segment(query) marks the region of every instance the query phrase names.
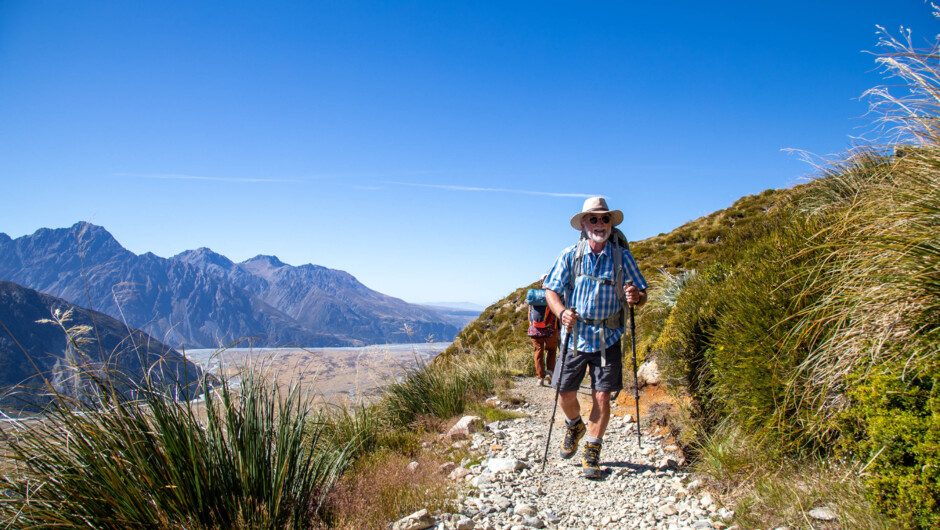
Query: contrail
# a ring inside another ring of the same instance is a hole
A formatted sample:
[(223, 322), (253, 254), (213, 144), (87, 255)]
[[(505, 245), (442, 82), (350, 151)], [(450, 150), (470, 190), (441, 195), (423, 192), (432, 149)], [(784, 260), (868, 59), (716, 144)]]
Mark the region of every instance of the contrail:
[(425, 184), (401, 182), (384, 182), (387, 184), (442, 189), (454, 191), (465, 191), (480, 192), (503, 193), (521, 194), (556, 197), (570, 197), (587, 198), (597, 196), (596, 194), (568, 193), (522, 190), (518, 190), (499, 188), (491, 188), (451, 185)]
[(147, 174), (125, 173), (116, 173), (115, 176), (123, 176), (144, 178), (157, 179), (194, 180), (228, 182), (261, 183), (294, 183), (298, 181), (289, 179), (255, 178), (221, 177), (200, 176), (176, 174)]

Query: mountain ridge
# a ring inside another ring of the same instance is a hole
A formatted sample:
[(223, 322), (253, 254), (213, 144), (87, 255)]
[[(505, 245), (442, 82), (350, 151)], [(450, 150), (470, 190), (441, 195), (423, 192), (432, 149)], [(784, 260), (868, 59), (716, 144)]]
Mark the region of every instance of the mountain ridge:
[(312, 264), (297, 267), (287, 265), (274, 256), (259, 255), (239, 265), (206, 247), (164, 259), (150, 252), (137, 255), (123, 247), (105, 228), (81, 221), (68, 228), (41, 228), (31, 235), (13, 239), (3, 233), (0, 239), (0, 277), (121, 319), (178, 347), (221, 347), (245, 339), (255, 346), (359, 346), (371, 343), (407, 342), (432, 336), (438, 340), (451, 340), (458, 330), (451, 317), (370, 290), (348, 273)]

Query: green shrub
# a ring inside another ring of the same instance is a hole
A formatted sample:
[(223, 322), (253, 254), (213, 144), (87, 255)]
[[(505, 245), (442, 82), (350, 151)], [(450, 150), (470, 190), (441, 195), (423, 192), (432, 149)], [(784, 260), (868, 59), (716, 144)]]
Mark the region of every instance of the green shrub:
[(705, 435), (720, 418), (730, 417), (751, 435), (782, 437), (799, 446), (815, 443), (805, 435), (804, 421), (814, 413), (802, 407), (801, 400), (792, 398), (794, 374), (806, 355), (806, 347), (790, 340), (792, 327), (799, 323), (792, 317), (812, 301), (792, 279), (813, 261), (814, 254), (805, 252), (805, 240), (817, 227), (785, 211), (781, 211), (748, 230), (738, 232), (716, 248), (717, 263), (706, 269), (683, 290), (654, 347), (664, 355), (667, 380), (686, 388), (692, 399), (692, 418), (695, 430)]
[(909, 528), (940, 528), (940, 405), (940, 369), (918, 377), (902, 379), (903, 366), (896, 366), (894, 371), (867, 378), (864, 382), (854, 385), (849, 393), (853, 405), (843, 416), (845, 434), (841, 444), (848, 453), (856, 455), (866, 466), (863, 476), (870, 489), (869, 496), (884, 512), (892, 515)]

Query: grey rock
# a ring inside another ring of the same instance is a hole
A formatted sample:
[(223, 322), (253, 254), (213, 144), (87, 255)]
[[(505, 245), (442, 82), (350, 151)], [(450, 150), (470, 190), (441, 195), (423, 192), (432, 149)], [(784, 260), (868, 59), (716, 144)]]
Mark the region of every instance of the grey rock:
[(650, 359), (641, 365), (637, 372), (637, 378), (640, 388), (647, 385), (659, 385), (661, 377), (658, 365), (655, 359)]
[(526, 527), (537, 528), (541, 529), (545, 527), (544, 523), (541, 519), (534, 517), (528, 516), (524, 516), (522, 522)]
[(709, 493), (705, 493), (705, 494), (701, 496), (700, 502), (702, 506), (706, 506), (706, 507), (714, 504), (714, 500), (711, 494)]
[(424, 530), (433, 526), (436, 524), (436, 520), (429, 513), (427, 509), (422, 509), (395, 522), (392, 526), (392, 530)]
[(481, 418), (476, 416), (464, 416), (449, 430), (445, 437), (450, 440), (457, 440), (466, 438), (480, 430), (483, 426), (483, 422)]
[(822, 507), (818, 507), (810, 510), (809, 514), (812, 518), (823, 521), (831, 521), (836, 520), (838, 516), (833, 509), (828, 506), (824, 506)]
[(489, 458), (484, 463), (487, 468), (493, 473), (515, 472), (527, 468), (526, 464), (519, 460), (514, 458)]
[(512, 505), (512, 501), (507, 498), (500, 495), (495, 495), (489, 499), (495, 504), (500, 511), (504, 511)]

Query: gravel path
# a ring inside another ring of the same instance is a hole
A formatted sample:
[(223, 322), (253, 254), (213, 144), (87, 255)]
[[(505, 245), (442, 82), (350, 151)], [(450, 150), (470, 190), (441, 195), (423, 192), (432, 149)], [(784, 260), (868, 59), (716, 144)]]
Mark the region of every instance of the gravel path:
[[(601, 465), (606, 477), (593, 481), (581, 477), (581, 451), (569, 461), (557, 456), (564, 436), (564, 414), (558, 409), (547, 463), (543, 473), (541, 464), (555, 390), (536, 385), (534, 378), (517, 378), (512, 393), (525, 400), (523, 405), (498, 405), (527, 414), (524, 418), (489, 423), (483, 430), (458, 443), (466, 444), (475, 452), (486, 455), (482, 463), (445, 471), (455, 480), (464, 481), (471, 487), (459, 497), (459, 513), (425, 517), (425, 522), (410, 527), (404, 518), (393, 528), (492, 529), (524, 530), (530, 528), (582, 529), (653, 528), (673, 529), (694, 528), (727, 528), (732, 513), (715, 505), (710, 495), (700, 490), (700, 483), (679, 467), (678, 447), (665, 445), (662, 438), (643, 431), (642, 448), (638, 444), (635, 425), (630, 418), (618, 417), (630, 412), (615, 407), (601, 453)], [(582, 414), (585, 419), (589, 409), (589, 390), (582, 389)]]

